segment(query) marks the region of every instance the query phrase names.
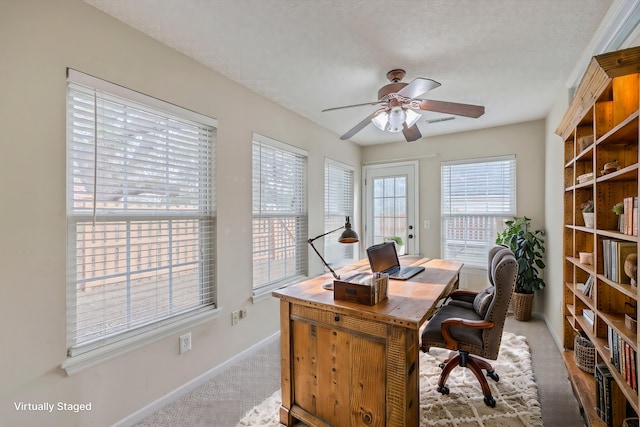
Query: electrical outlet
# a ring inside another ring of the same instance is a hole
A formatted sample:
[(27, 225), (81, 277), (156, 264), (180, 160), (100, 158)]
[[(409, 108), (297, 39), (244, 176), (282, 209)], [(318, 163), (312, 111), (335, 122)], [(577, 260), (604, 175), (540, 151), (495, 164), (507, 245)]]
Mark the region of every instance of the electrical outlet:
[(240, 310), (240, 319), (243, 319), (247, 317), (248, 313), (246, 308), (244, 308)]
[(190, 332), (186, 334), (179, 337), (179, 353), (182, 354), (186, 352), (191, 350), (192, 343), (191, 342), (191, 334)]
[(233, 311), (232, 314), (232, 326), (237, 324), (239, 322), (240, 316), (240, 312), (239, 310), (237, 311)]

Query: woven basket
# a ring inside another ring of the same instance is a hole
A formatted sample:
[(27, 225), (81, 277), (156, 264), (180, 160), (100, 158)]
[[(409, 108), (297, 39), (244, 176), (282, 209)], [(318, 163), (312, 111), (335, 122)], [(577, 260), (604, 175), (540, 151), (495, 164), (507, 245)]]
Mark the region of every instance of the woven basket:
[(511, 300), (511, 307), (514, 313), (514, 319), (521, 321), (527, 321), (531, 319), (532, 306), (534, 294), (513, 293)]
[(576, 365), (582, 370), (590, 373), (594, 373), (595, 355), (595, 347), (588, 339), (583, 337), (577, 334), (574, 339), (574, 356)]

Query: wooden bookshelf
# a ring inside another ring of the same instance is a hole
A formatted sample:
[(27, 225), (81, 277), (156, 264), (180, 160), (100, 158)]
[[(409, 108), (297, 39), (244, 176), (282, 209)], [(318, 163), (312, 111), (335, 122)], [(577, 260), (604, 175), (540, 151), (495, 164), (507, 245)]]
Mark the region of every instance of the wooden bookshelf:
[[(633, 200), (639, 196), (640, 70), (640, 46), (594, 57), (591, 62), (562, 121), (555, 132), (562, 137), (564, 145), (564, 189), (563, 312), (564, 324), (563, 331), (564, 359), (574, 391), (582, 409), (587, 426), (607, 426), (597, 414), (596, 383), (593, 373), (583, 371), (576, 365), (573, 350), (575, 336), (579, 334), (587, 338), (594, 344), (597, 364), (606, 364), (613, 377), (611, 388), (612, 425), (621, 426), (625, 418), (638, 415), (640, 404), (637, 388), (632, 385), (632, 377), (637, 376), (638, 356), (633, 363), (622, 361), (626, 368), (618, 370), (614, 361), (616, 352), (611, 349), (611, 337), (619, 337), (618, 344), (628, 353), (630, 362), (639, 349), (637, 325), (631, 329), (624, 324), (625, 314), (632, 314), (637, 319), (638, 288), (630, 284), (623, 273), (624, 256), (617, 250), (625, 245), (638, 254), (637, 210), (633, 211)], [(581, 207), (588, 199), (594, 202), (595, 226), (585, 226)], [(620, 227), (612, 206), (626, 199), (629, 208), (623, 215), (630, 227)], [(578, 283), (584, 283), (593, 275), (593, 291), (587, 296), (578, 287)], [(581, 262), (580, 253), (593, 253), (592, 265)], [(585, 309), (594, 311), (593, 325), (586, 321), (582, 314)], [(619, 167), (604, 174), (605, 166), (617, 160)]]
[(577, 367), (574, 361), (574, 352), (569, 350), (564, 352), (563, 356), (574, 393), (579, 402), (585, 418), (591, 421), (590, 426), (606, 427), (606, 425), (598, 416), (596, 411), (595, 392), (595, 383), (593, 375), (589, 374)]

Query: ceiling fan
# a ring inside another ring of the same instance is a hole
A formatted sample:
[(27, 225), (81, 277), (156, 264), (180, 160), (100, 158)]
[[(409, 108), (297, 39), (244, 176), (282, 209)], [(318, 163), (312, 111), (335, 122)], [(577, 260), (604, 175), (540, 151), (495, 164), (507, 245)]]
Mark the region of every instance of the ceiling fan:
[(431, 79), (418, 77), (409, 83), (401, 82), (407, 72), (401, 69), (395, 69), (387, 72), (387, 78), (391, 83), (384, 86), (378, 91), (378, 101), (332, 108), (321, 110), (324, 112), (347, 108), (369, 105), (378, 105), (382, 107), (371, 114), (346, 133), (339, 138), (345, 140), (352, 137), (371, 123), (383, 131), (394, 132), (402, 132), (408, 142), (414, 141), (422, 137), (416, 123), (421, 115), (412, 110), (424, 110), (474, 118), (478, 118), (484, 114), (485, 110), (483, 106), (432, 100), (425, 100), (416, 98), (442, 85)]

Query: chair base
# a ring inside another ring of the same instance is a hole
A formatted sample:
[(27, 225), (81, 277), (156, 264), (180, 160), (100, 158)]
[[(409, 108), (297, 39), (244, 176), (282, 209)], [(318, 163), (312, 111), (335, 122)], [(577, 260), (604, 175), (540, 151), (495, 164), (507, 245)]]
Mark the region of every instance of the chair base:
[(488, 376), (498, 383), (499, 377), (493, 369), (491, 364), (485, 360), (472, 356), (467, 352), (461, 351), (457, 353), (453, 353), (452, 357), (444, 362), (443, 371), (440, 376), (438, 384), (438, 391), (444, 395), (449, 394), (449, 389), (446, 385), (446, 381), (453, 369), (458, 366), (469, 368), (473, 373), (479, 382), (481, 386), (485, 404), (490, 407), (496, 407), (495, 399), (493, 398), (486, 378), (483, 374), (482, 370), (486, 371)]

